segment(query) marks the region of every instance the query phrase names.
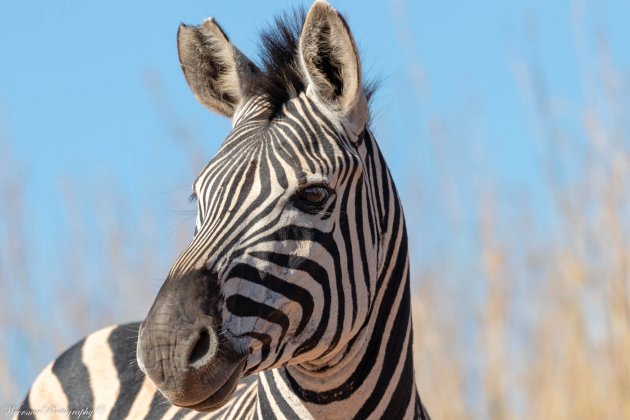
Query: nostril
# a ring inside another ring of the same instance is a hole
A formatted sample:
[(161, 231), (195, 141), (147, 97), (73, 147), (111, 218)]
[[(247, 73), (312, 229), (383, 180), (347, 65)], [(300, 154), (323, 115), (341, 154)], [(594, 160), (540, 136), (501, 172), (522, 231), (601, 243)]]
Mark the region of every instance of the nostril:
[(209, 332), (205, 328), (200, 332), (199, 336), (190, 353), (188, 362), (191, 367), (198, 368), (209, 362), (212, 358), (216, 350), (216, 344)]

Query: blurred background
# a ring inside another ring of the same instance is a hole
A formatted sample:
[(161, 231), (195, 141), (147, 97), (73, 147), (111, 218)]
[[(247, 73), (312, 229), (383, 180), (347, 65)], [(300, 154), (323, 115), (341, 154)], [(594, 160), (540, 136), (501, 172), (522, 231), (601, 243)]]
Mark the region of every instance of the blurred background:
[[(356, 0), (335, 0), (332, 4), (345, 14), (362, 51), (365, 71), (384, 80), (375, 100), (373, 129), (387, 158), (403, 199), (411, 241), (416, 373), (422, 397), (435, 419), (557, 419), (630, 418), (630, 48), (630, 3), (622, 0), (430, 1), (392, 0), (367, 3)], [(229, 121), (205, 111), (195, 100), (181, 75), (176, 52), (176, 31), (180, 22), (196, 24), (213, 14), (240, 49), (255, 59), (259, 30), (270, 24), (274, 15), (295, 5), (296, 1), (202, 1), (158, 2), (25, 0), (0, 4), (0, 404), (19, 402), (38, 372), (62, 350), (98, 327), (144, 318), (173, 260), (192, 237), (195, 207), (187, 202), (191, 183), (229, 131)]]

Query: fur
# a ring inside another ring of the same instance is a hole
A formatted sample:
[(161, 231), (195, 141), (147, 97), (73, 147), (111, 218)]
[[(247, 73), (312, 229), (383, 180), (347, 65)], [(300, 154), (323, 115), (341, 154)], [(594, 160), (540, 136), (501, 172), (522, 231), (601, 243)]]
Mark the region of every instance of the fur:
[[(256, 93), (265, 96), (269, 106), (269, 118), (272, 119), (281, 109), (284, 104), (306, 90), (308, 79), (300, 62), (299, 47), (300, 37), (306, 18), (306, 10), (302, 7), (280, 15), (274, 19), (274, 23), (262, 31), (260, 35), (261, 43), (258, 54), (260, 58), (262, 73), (261, 77), (257, 82)], [(380, 82), (376, 79), (364, 80), (362, 87), (369, 104)]]

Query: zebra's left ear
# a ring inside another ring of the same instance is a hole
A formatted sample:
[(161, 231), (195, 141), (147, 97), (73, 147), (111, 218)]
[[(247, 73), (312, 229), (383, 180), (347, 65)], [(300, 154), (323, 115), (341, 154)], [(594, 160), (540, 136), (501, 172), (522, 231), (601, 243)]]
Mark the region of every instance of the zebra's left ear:
[(341, 112), (346, 118), (352, 129), (358, 134), (364, 128), (368, 118), (367, 99), (361, 83), (361, 69), (359, 55), (351, 33), (343, 17), (331, 6), (323, 0), (317, 0), (308, 12), (301, 34), (299, 44), (301, 66), (307, 76), (307, 89), (312, 89), (323, 102)]

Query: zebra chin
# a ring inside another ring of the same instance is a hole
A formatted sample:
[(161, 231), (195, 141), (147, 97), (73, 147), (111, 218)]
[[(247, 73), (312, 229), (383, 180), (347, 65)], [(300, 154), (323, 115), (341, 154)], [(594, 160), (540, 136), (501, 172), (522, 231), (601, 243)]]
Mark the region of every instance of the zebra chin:
[[(175, 405), (199, 411), (213, 411), (225, 405), (231, 398), (241, 377), (244, 364), (244, 362), (240, 362), (233, 370), (230, 375), (227, 369), (225, 375), (229, 375), (225, 382), (217, 388), (213, 387), (206, 389), (202, 389), (202, 394), (189, 389), (182, 389), (173, 394), (161, 391), (169, 400), (169, 401)], [(208, 380), (218, 383), (217, 376), (207, 375), (195, 380), (206, 384)], [(199, 396), (203, 397), (205, 394), (209, 395), (204, 399), (198, 402)]]
[[(242, 375), (243, 367), (245, 363), (243, 361), (234, 366), (215, 366), (212, 371), (200, 374), (189, 375), (190, 382), (178, 389), (174, 389), (169, 391), (156, 384), (164, 396), (173, 404), (185, 408), (208, 412), (218, 409), (227, 403), (231, 398)], [(200, 387), (199, 384), (205, 384), (206, 386)]]
[(243, 346), (238, 346), (228, 339), (227, 334), (219, 334), (220, 329), (217, 312), (218, 295), (211, 284), (211, 277), (203, 273), (195, 273), (175, 279), (167, 279), (148, 315), (140, 327), (137, 345), (137, 357), (139, 367), (172, 404), (200, 411), (211, 411), (219, 408), (228, 402), (234, 392), (245, 367), (247, 353), (239, 350)]

